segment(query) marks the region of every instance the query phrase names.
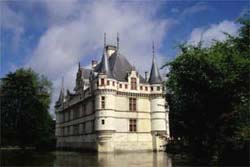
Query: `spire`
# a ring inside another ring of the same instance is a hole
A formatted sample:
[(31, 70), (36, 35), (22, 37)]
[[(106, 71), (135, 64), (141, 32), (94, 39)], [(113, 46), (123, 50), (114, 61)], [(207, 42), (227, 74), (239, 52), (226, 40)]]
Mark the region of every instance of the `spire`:
[(149, 79), (149, 83), (152, 84), (158, 84), (162, 82), (162, 81), (159, 71), (155, 58), (154, 43), (153, 41), (152, 46), (152, 55), (153, 53), (152, 65)]
[(81, 67), (80, 60), (78, 64), (79, 70)]
[(119, 50), (119, 33), (117, 31), (117, 53)]
[(104, 34), (104, 48), (106, 48), (106, 31)]
[(61, 89), (58, 101), (61, 103), (65, 102), (64, 101), (64, 77), (62, 77), (62, 82)]
[(109, 76), (110, 76), (110, 72), (109, 68), (108, 57), (106, 53), (106, 33), (104, 33), (104, 47), (103, 54), (101, 62), (101, 66), (100, 70), (101, 68), (100, 72), (104, 73)]

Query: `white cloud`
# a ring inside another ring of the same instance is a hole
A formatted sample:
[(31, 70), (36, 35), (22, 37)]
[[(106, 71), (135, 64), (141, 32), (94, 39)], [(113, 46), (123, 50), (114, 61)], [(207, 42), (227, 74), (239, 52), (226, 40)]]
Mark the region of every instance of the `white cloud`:
[(207, 5), (203, 2), (198, 2), (200, 3), (197, 3), (194, 5), (183, 10), (182, 14), (181, 12), (181, 17), (185, 17), (191, 15), (204, 11), (208, 9)]
[[(86, 66), (90, 63), (85, 61), (90, 56), (100, 60), (102, 54), (103, 40), (103, 33), (107, 31), (107, 43), (115, 44), (116, 36), (116, 32), (119, 32), (120, 36), (120, 47), (121, 53), (125, 55), (130, 62), (143, 74), (145, 70), (150, 71), (152, 55), (151, 44), (153, 39), (155, 41), (156, 49), (159, 48), (169, 28), (173, 23), (169, 20), (158, 20), (153, 18), (154, 8), (141, 8), (137, 6), (129, 5), (125, 5), (103, 1), (92, 3), (83, 6), (75, 1), (66, 13), (50, 12), (51, 18), (56, 18), (60, 17), (59, 21), (56, 20), (41, 37), (37, 47), (34, 51), (29, 62), (26, 64), (37, 71), (46, 75), (53, 80), (55, 91), (56, 92), (53, 96), (53, 103), (57, 100), (61, 78), (63, 75), (65, 79), (65, 87), (73, 88), (75, 81), (76, 70), (78, 60), (83, 60)], [(78, 16), (71, 19), (68, 18), (69, 15), (75, 15), (74, 11), (79, 5), (82, 9), (78, 14)], [(158, 55), (158, 60), (164, 60), (164, 56)], [(49, 7), (49, 11), (53, 11), (53, 7)], [(159, 61), (159, 66), (164, 63)], [(61, 21), (64, 17), (65, 21)]]
[[(16, 12), (9, 7), (6, 3), (2, 2), (0, 4), (1, 13), (0, 18), (0, 28), (3, 28), (4, 30), (8, 30), (13, 33), (12, 44), (12, 49), (14, 49), (18, 48), (22, 33), (24, 32), (23, 24), (24, 20), (22, 15), (21, 14)], [(3, 42), (2, 40), (1, 43)]]
[(202, 27), (198, 28), (196, 28), (192, 31), (188, 41), (188, 43), (196, 45), (202, 40), (205, 47), (210, 46), (213, 42), (215, 40), (222, 41), (226, 39), (226, 35), (224, 34), (225, 32), (234, 36), (235, 35), (237, 34), (239, 27), (239, 25), (234, 22), (225, 20), (221, 22), (220, 23), (211, 25), (207, 28)]

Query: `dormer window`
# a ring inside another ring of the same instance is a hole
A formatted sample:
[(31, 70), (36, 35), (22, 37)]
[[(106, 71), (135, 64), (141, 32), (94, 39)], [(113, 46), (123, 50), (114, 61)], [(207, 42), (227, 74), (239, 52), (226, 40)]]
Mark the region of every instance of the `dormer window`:
[(101, 86), (104, 86), (104, 79), (102, 77), (101, 82)]
[(136, 78), (131, 78), (131, 90), (137, 90), (137, 83)]

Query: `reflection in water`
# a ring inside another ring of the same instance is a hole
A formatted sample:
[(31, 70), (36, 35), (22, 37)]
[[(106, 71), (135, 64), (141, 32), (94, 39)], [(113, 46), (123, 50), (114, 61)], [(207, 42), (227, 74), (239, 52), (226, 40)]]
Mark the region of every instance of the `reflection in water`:
[(64, 151), (48, 152), (22, 151), (16, 151), (10, 150), (12, 151), (1, 151), (0, 158), (1, 163), (0, 166), (55, 166), (53, 167), (62, 166), (85, 167), (117, 167), (115, 166), (124, 167), (130, 166), (135, 167), (172, 167), (172, 160), (168, 157), (166, 153), (162, 152), (158, 153), (147, 152), (149, 153), (115, 153), (91, 153), (69, 152)]
[(172, 163), (170, 158), (168, 157), (166, 153), (106, 153), (92, 154), (82, 153), (68, 154), (64, 152), (56, 152), (56, 159), (54, 165), (55, 166), (76, 166), (78, 167), (87, 166), (114, 167), (118, 166), (123, 167), (131, 166), (138, 167), (172, 167)]

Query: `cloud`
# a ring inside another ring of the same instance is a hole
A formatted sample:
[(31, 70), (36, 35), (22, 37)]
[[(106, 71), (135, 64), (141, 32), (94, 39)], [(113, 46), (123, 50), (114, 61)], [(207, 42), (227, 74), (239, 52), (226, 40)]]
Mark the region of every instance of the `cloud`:
[[(133, 5), (123, 5), (119, 3), (103, 1), (100, 1), (83, 5), (76, 1), (74, 1), (69, 10), (63, 7), (60, 12), (49, 12), (51, 18), (56, 18), (46, 32), (42, 35), (36, 48), (32, 54), (30, 60), (26, 65), (31, 67), (38, 72), (46, 75), (53, 81), (55, 89), (53, 96), (53, 104), (57, 98), (59, 90), (61, 77), (64, 76), (65, 80), (65, 87), (73, 89), (75, 82), (75, 77), (77, 70), (77, 63), (81, 60), (85, 66), (89, 65), (89, 60), (94, 59), (100, 60), (102, 54), (103, 42), (103, 33), (107, 31), (107, 44), (115, 44), (116, 36), (116, 32), (119, 32), (120, 36), (120, 50), (142, 75), (146, 70), (150, 72), (150, 68), (152, 60), (152, 40), (155, 40), (156, 52), (161, 46), (161, 44), (168, 30), (172, 25), (172, 20), (159, 20), (154, 17), (155, 8), (143, 8)], [(165, 59), (165, 56), (157, 54), (160, 67)], [(75, 11), (80, 6), (82, 7), (78, 14)], [(53, 11), (54, 7), (51, 6), (46, 10)], [(65, 15), (62, 11), (66, 11)]]
[(184, 17), (188, 16), (204, 11), (206, 11), (208, 8), (206, 4), (202, 2), (199, 2), (192, 6), (187, 8), (184, 10), (183, 11), (180, 16), (180, 17)]
[(192, 31), (188, 40), (188, 43), (191, 44), (197, 45), (201, 40), (203, 41), (203, 45), (207, 47), (207, 46), (211, 46), (214, 40), (222, 41), (226, 39), (226, 35), (223, 33), (227, 33), (234, 36), (235, 34), (236, 36), (239, 28), (239, 25), (234, 22), (226, 20), (223, 21), (217, 24), (213, 24), (211, 25), (207, 28), (202, 27), (198, 28), (196, 28)]
[[(14, 34), (11, 40), (12, 45), (11, 45), (14, 50), (19, 47), (18, 46), (21, 38), (21, 36), (24, 31), (24, 27), (23, 29), (24, 24), (24, 20), (23, 16), (19, 13), (16, 12), (9, 7), (6, 3), (2, 2), (0, 4), (1, 13), (0, 18), (0, 27), (1, 29), (6, 30)], [(3, 42), (2, 40), (1, 43)]]

